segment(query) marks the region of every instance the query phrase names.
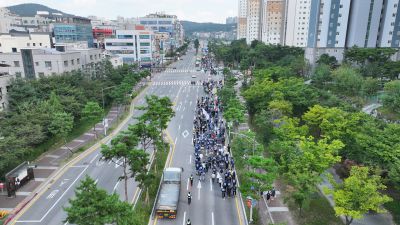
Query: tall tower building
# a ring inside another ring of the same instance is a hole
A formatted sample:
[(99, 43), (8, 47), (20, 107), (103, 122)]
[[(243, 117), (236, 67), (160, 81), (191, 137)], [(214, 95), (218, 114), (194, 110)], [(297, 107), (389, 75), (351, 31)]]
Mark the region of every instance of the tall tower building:
[(307, 42), (309, 26), (310, 15), (311, 3), (312, 0), (286, 0), (286, 14), (285, 41), (285, 45), (289, 46), (302, 47), (307, 47)]
[(283, 45), (285, 37), (285, 14), (286, 10), (285, 4), (285, 0), (264, 0), (263, 8), (262, 23), (262, 41), (267, 44), (279, 44)]
[(380, 33), (378, 39), (378, 45), (381, 47), (391, 47), (400, 48), (400, 8), (399, 4), (400, 4), (399, 0), (384, 0), (384, 8), (382, 12), (382, 17), (381, 15), (382, 20), (380, 28)]
[(262, 18), (262, 0), (247, 0), (247, 29), (246, 40), (249, 45), (253, 40), (261, 40), (261, 36)]
[(237, 39), (241, 39), (246, 38), (247, 34), (247, 0), (239, 0), (239, 9), (237, 23)]

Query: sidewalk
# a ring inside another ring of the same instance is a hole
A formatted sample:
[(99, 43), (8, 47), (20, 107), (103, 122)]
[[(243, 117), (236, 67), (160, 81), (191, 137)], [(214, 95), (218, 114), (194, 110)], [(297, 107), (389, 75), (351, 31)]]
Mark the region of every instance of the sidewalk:
[[(375, 214), (369, 213), (365, 215), (364, 214), (364, 218), (359, 220), (354, 220), (352, 224), (353, 225), (393, 225), (394, 223), (392, 219), (392, 217), (390, 213), (382, 214)], [(327, 176), (323, 176), (323, 181), (322, 183), (318, 185), (318, 187), (321, 192), (329, 202), (332, 207), (334, 207), (334, 203), (332, 195), (328, 195), (324, 193), (323, 189), (326, 188), (333, 189), (333, 187), (326, 177)], [(327, 171), (328, 172), (333, 176), (333, 177), (337, 183), (341, 183), (342, 181), (333, 168), (332, 168)], [(343, 222), (344, 221), (344, 217), (342, 217)]]
[[(96, 134), (98, 138), (104, 135), (104, 126), (102, 122), (95, 124), (95, 130), (92, 128), (80, 136), (61, 147), (45, 153), (36, 160), (33, 164), (38, 165), (34, 170), (34, 174), (35, 178), (16, 191), (16, 197), (8, 198), (7, 195), (7, 191), (0, 192), (0, 210), (12, 211), (27, 198), (44, 182), (56, 171), (60, 168), (65, 160), (82, 147), (90, 143), (95, 140)], [(108, 119), (109, 128), (110, 127), (117, 123), (119, 117), (123, 114), (125, 107), (121, 108), (114, 105), (110, 110), (105, 118)], [(133, 90), (136, 91), (143, 85), (141, 81)]]

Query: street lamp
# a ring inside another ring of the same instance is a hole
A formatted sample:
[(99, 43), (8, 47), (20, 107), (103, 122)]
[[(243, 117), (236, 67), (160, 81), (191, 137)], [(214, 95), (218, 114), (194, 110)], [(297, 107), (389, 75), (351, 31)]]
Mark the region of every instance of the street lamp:
[(248, 138), (246, 139), (251, 140), (253, 143), (253, 157), (255, 153), (255, 150), (256, 144), (261, 145), (256, 141), (255, 137), (253, 138), (246, 135), (242, 133), (230, 132), (228, 132), (245, 138)]
[(112, 86), (104, 88), (101, 89), (102, 95), (102, 100), (103, 116), (103, 120), (104, 130), (104, 134), (107, 135), (107, 129), (105, 119), (105, 103), (104, 94), (104, 90), (107, 90), (115, 87), (118, 85), (113, 85), (115, 86)]

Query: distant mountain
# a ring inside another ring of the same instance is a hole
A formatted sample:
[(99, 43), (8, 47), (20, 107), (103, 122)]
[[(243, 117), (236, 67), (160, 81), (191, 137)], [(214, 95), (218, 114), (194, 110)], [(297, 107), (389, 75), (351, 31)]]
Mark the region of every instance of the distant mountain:
[(207, 23), (200, 23), (188, 21), (182, 21), (182, 24), (184, 28), (186, 34), (189, 35), (193, 33), (194, 32), (213, 32), (224, 31), (229, 32), (235, 29), (236, 29), (236, 24), (227, 24)]
[(30, 3), (25, 3), (27, 4), (22, 4), (6, 7), (7, 8), (13, 13), (22, 17), (32, 17), (36, 15), (37, 11), (47, 11), (50, 13), (60, 13), (64, 15), (69, 15), (70, 17), (70, 14), (65, 13), (61, 11), (54, 9), (48, 7), (40, 4)]

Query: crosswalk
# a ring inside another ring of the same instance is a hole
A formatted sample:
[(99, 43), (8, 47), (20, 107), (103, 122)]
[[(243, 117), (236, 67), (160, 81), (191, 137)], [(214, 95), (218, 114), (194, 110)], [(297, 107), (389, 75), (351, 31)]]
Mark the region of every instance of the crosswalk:
[(168, 73), (193, 73), (198, 72), (197, 70), (193, 70), (192, 68), (192, 70), (188, 69), (167, 69), (163, 72)]
[(194, 85), (192, 86), (198, 85), (196, 86), (202, 85), (202, 82), (197, 80), (195, 84), (191, 84), (191, 81), (162, 81), (160, 82), (153, 82), (152, 85), (159, 86), (183, 86)]

